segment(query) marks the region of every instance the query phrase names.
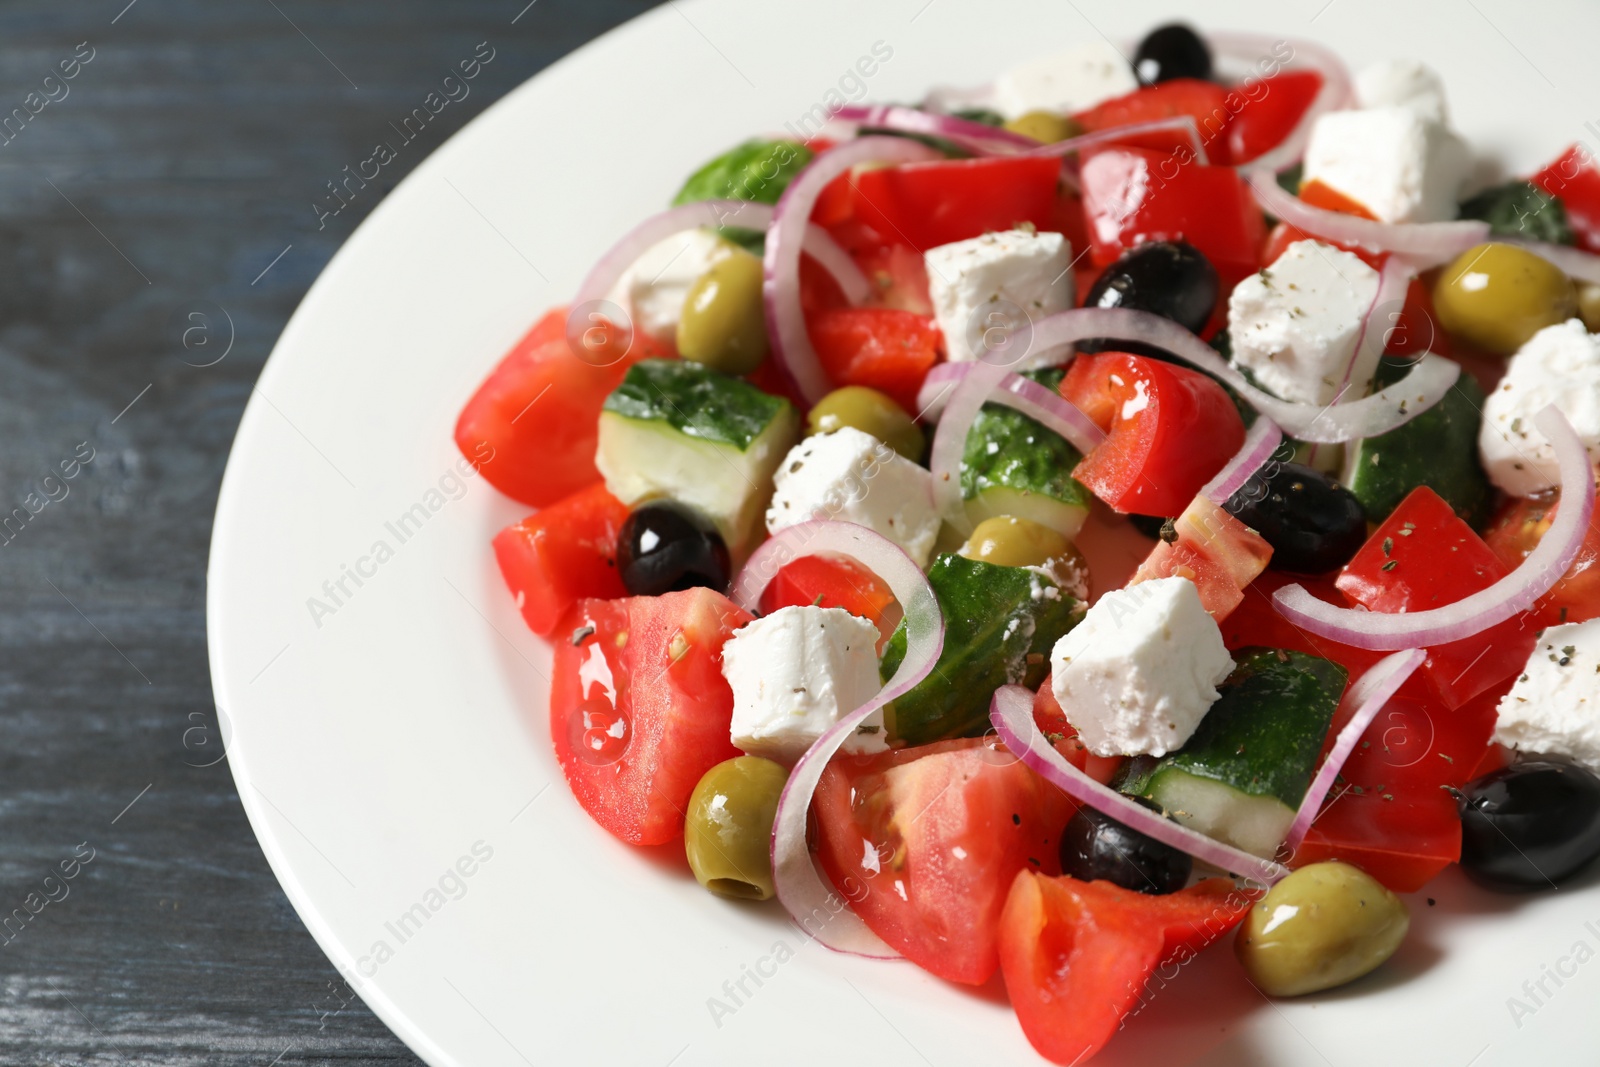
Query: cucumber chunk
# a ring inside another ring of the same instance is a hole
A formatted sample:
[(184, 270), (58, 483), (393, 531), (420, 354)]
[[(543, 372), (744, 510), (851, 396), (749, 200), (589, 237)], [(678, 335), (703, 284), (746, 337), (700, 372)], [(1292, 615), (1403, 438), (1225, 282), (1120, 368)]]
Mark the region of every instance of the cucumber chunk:
[(799, 415), (791, 404), (748, 383), (682, 360), (644, 360), (629, 369), (620, 386), (603, 402), (596, 464), (610, 492), (629, 507), (650, 498), (666, 496), (697, 510), (715, 523), (730, 550), (738, 557), (753, 544), (764, 508), (773, 491), (772, 473), (799, 435)]
[[(968, 519), (974, 526), (988, 518), (1005, 515), (1032, 520), (1074, 539), (1087, 517), (1091, 493), (1070, 476), (1082, 456), (1070, 443), (1032, 418), (1003, 405), (986, 404), (975, 419), (966, 440), (961, 469), (961, 481)], [(1065, 372), (1052, 368), (1022, 374), (1053, 390), (1057, 388)]]
[(1257, 855), (1271, 858), (1282, 841), (1318, 765), (1321, 748), (1349, 676), (1343, 667), (1331, 661), (1297, 651), (1246, 649), (1236, 655), (1236, 667), (1192, 737), (1182, 749), (1158, 760), (1144, 759), (1130, 763), (1119, 786), (1122, 792), (1151, 800), (1183, 824)]

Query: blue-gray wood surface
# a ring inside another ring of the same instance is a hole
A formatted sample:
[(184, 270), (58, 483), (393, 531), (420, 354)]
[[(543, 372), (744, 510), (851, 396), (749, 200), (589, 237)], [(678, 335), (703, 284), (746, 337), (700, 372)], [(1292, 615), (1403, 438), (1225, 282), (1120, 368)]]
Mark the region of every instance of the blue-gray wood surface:
[[(272, 344), (314, 277), (383, 193), (467, 120), (548, 63), (650, 5), (646, 0), (33, 0), (0, 3), (0, 515), (0, 812), (0, 1064), (394, 1064), (419, 1062), (350, 992), (306, 932), (261, 855), (218, 747), (206, 654), (205, 565), (218, 486), (241, 411)], [(362, 195), (320, 229), (313, 203), (328, 202), (326, 183), (371, 154), (371, 146), (483, 40), (496, 50), (493, 62)]]

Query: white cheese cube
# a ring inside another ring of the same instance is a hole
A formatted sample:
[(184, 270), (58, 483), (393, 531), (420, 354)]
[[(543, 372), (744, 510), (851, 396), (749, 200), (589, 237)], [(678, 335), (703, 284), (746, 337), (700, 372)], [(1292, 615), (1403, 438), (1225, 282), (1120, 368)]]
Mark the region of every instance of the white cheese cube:
[(1229, 329), (1233, 364), (1248, 372), (1261, 387), (1283, 399), (1300, 403), (1329, 404), (1349, 381), (1344, 400), (1354, 400), (1368, 393), (1379, 355), (1375, 348), (1356, 357), (1362, 323), (1378, 291), (1379, 274), (1355, 255), (1333, 246), (1309, 240), (1292, 243), (1270, 267), (1239, 282), (1229, 299)]
[(1318, 181), (1366, 208), (1374, 217), (1384, 222), (1429, 222), (1455, 218), (1458, 198), (1470, 161), (1465, 144), (1441, 123), (1429, 120), (1407, 105), (1366, 109), (1337, 111), (1322, 115), (1313, 126), (1304, 160), (1303, 182)]
[(714, 264), (738, 250), (710, 229), (696, 228), (672, 235), (647, 249), (623, 275), (608, 295), (608, 299), (631, 315), (633, 327), (658, 340), (675, 342), (676, 330), (689, 289)]
[(1493, 740), (1529, 753), (1565, 754), (1600, 774), (1600, 618), (1582, 623), (1553, 626), (1545, 631), (1518, 680), (1498, 705), (1499, 716)]
[(851, 426), (808, 438), (790, 450), (778, 466), (774, 477), (775, 489), (765, 521), (770, 532), (815, 519), (852, 522), (871, 529), (899, 546), (920, 567), (926, 567), (941, 525), (933, 500), (931, 473), (868, 434)]
[[(874, 624), (839, 608), (800, 606), (782, 608), (739, 629), (722, 647), (722, 672), (733, 692), (732, 743), (746, 753), (791, 765), (833, 724), (874, 697), (881, 688), (876, 645), (880, 633)], [(879, 752), (887, 748), (881, 710), (845, 742), (843, 751), (851, 753)]]
[(992, 106), (1008, 120), (1031, 111), (1040, 110), (1061, 114), (1085, 110), (1105, 101), (1138, 89), (1137, 78), (1126, 59), (1109, 42), (1102, 40), (1079, 46), (1058, 54), (1030, 62), (1006, 71), (994, 82)]
[(1526, 496), (1560, 484), (1559, 465), (1549, 442), (1533, 423), (1534, 415), (1552, 403), (1566, 415), (1585, 444), (1592, 460), (1600, 459), (1600, 337), (1587, 332), (1581, 320), (1573, 319), (1542, 329), (1527, 341), (1510, 360), (1505, 376), (1485, 401), (1479, 439), (1480, 456), (1489, 478), (1499, 488), (1512, 496)]
[[(1073, 306), (1075, 297), (1071, 244), (1059, 233), (1010, 230), (931, 248), (925, 254), (931, 300), (943, 336), (948, 359), (953, 362), (976, 360), (987, 330), (1012, 331), (1024, 325), (1008, 302), (1033, 321)], [(995, 335), (995, 345), (1005, 342), (1007, 333)]]
[(1371, 63), (1356, 73), (1354, 80), (1357, 99), (1361, 108), (1397, 106), (1409, 108), (1423, 118), (1442, 124), (1448, 124), (1448, 113), (1443, 83), (1437, 72), (1427, 65), (1413, 59), (1393, 59)]
[(1169, 576), (1105, 593), (1079, 624), (1056, 643), (1052, 653), (1052, 691), (1086, 747), (1098, 755), (1162, 755), (1183, 746), (1219, 695), (1217, 687), (1235, 667), (1216, 623), (1203, 606), (1196, 586), (1186, 578)]

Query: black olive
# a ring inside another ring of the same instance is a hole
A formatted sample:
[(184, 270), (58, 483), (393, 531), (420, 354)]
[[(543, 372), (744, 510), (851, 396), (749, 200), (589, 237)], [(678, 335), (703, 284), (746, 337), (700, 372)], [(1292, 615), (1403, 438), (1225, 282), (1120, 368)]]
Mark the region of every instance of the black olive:
[(702, 586), (725, 592), (730, 578), (730, 556), (724, 541), (714, 527), (695, 514), (669, 501), (654, 501), (639, 506), (626, 519), (619, 533), (617, 562), (624, 587), (631, 596), (655, 595)]
[(1272, 566), (1277, 569), (1306, 574), (1321, 574), (1344, 565), (1362, 546), (1367, 538), (1366, 517), (1361, 503), (1348, 489), (1321, 473), (1303, 465), (1271, 460), (1224, 503), (1224, 509), (1260, 534), (1273, 548)]
[(1183, 888), (1191, 874), (1193, 862), (1189, 855), (1134, 830), (1085, 804), (1078, 811), (1063, 831), (1060, 842), (1060, 859), (1063, 873), (1082, 880), (1106, 880), (1126, 889), (1153, 895), (1168, 894)]
[[(1084, 307), (1127, 308), (1149, 312), (1174, 321), (1198, 335), (1210, 318), (1219, 298), (1220, 284), (1216, 270), (1199, 250), (1184, 242), (1154, 241), (1135, 246), (1103, 271), (1086, 294)], [(1094, 337), (1077, 344), (1080, 352), (1092, 353), (1111, 349), (1171, 360), (1165, 352), (1147, 345)]]
[(1460, 864), (1469, 877), (1488, 888), (1506, 892), (1544, 888), (1579, 870), (1600, 854), (1600, 778), (1585, 767), (1560, 755), (1535, 755), (1477, 779), (1455, 794), (1463, 823)]
[(1152, 31), (1140, 42), (1132, 62), (1133, 70), (1141, 84), (1150, 85), (1178, 78), (1209, 79), (1212, 74), (1212, 59), (1209, 47), (1199, 35), (1187, 25), (1175, 23), (1162, 26)]

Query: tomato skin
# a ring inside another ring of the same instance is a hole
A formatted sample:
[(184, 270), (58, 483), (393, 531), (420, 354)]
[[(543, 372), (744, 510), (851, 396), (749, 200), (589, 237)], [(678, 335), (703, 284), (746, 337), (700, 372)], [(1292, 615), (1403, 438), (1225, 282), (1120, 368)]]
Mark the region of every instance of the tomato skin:
[(1600, 166), (1586, 146), (1578, 142), (1544, 169), (1530, 178), (1531, 183), (1562, 202), (1568, 221), (1580, 247), (1591, 252), (1600, 252)]
[(761, 614), (766, 615), (783, 607), (812, 605), (841, 608), (872, 622), (880, 629), (881, 641), (891, 636), (903, 614), (892, 592), (875, 574), (846, 557), (815, 555), (799, 558), (781, 567), (763, 592), (760, 602)]
[(1226, 130), (1230, 160), (1236, 165), (1250, 162), (1280, 144), (1294, 130), (1322, 87), (1323, 77), (1314, 71), (1287, 71), (1262, 79), (1258, 84), (1262, 94), (1252, 97), (1253, 88), (1242, 92), (1245, 100), (1233, 113)]
[(823, 366), (834, 386), (858, 385), (871, 387), (887, 394), (911, 415), (917, 412), (916, 396), (925, 376), (938, 357), (941, 340), (939, 331), (930, 318), (890, 308), (863, 307), (821, 311), (807, 317), (809, 336)]
[[(1537, 601), (1531, 613), (1537, 627), (1586, 621), (1600, 616), (1600, 531), (1591, 523), (1573, 564), (1556, 584)], [(1552, 491), (1531, 497), (1509, 500), (1494, 520), (1485, 535), (1488, 546), (1508, 569), (1517, 567), (1541, 540), (1554, 518), (1559, 493)]]
[(868, 892), (850, 895), (855, 911), (878, 936), (923, 968), (948, 981), (981, 986), (996, 971), (998, 924), (1012, 878), (1023, 869), (1058, 871), (1057, 837), (1075, 808), (1064, 794), (989, 739), (971, 737), (866, 757), (838, 757), (825, 769), (814, 800), (818, 829), (818, 858), (836, 886), (866, 885)]
[(580, 599), (614, 599), (626, 595), (615, 561), (619, 529), (628, 516), (628, 508), (606, 491), (604, 483), (596, 483), (502, 530), (493, 540), (493, 549), (503, 577), (532, 632), (549, 637), (565, 613)]
[[(1335, 585), (1351, 603), (1380, 613), (1419, 612), (1452, 604), (1495, 583), (1507, 574), (1506, 568), (1477, 534), (1431, 489), (1423, 485), (1407, 496), (1338, 575)], [(1448, 709), (1457, 707), (1522, 669), (1535, 644), (1538, 627), (1526, 612), (1470, 637), (1431, 647), (1421, 671)]]
[(555, 641), (550, 708), (551, 736), (558, 762), (577, 801), (599, 824), (621, 840), (636, 845), (665, 844), (681, 837), (685, 810), (694, 786), (710, 767), (740, 754), (729, 739), (733, 696), (721, 673), (721, 650), (729, 635), (753, 618), (722, 595), (703, 587), (654, 597), (579, 601), (560, 624), (558, 633), (586, 635)]
[[(1211, 164), (1226, 165), (1232, 162), (1228, 132), (1231, 115), (1227, 104), (1230, 91), (1214, 82), (1191, 78), (1177, 78), (1140, 88), (1073, 116), (1086, 131), (1093, 132), (1131, 124), (1184, 115), (1194, 118), (1197, 131)], [(1165, 151), (1193, 144), (1187, 134), (1143, 134), (1124, 142), (1128, 145)]]
[(1160, 966), (1180, 964), (1233, 929), (1248, 912), (1254, 898), (1223, 878), (1210, 879), (1173, 894), (1156, 897), (1129, 891), (1104, 881), (1086, 882), (1023, 871), (1013, 881), (1001, 918), (1000, 959), (1008, 993), (1025, 1035), (1040, 1054), (1056, 1064), (1080, 1064), (1104, 1046), (1141, 1001), (1145, 985)]
[[(937, 246), (980, 236), (985, 232), (1009, 230), (1024, 221), (1043, 231), (1057, 230), (1060, 159), (1040, 156), (945, 160), (911, 163), (870, 170), (851, 176), (850, 216), (879, 236), (881, 243), (903, 242), (921, 253)], [(828, 193), (824, 218), (835, 226), (843, 221), (836, 198), (842, 194)]]
[(507, 496), (534, 507), (550, 505), (600, 479), (594, 461), (598, 438), (598, 420), (602, 403), (634, 362), (672, 354), (637, 330), (628, 349), (609, 364), (598, 367), (574, 355), (565, 338), (566, 308), (554, 308), (538, 321), (491, 372), (461, 411), (455, 430), (456, 444), (487, 481)]
[(1077, 467), (1073, 476), (1118, 512), (1157, 516), (1177, 516), (1244, 443), (1245, 431), (1237, 409), (1222, 388), (1204, 374), (1163, 361), (1124, 353), (1106, 352), (1075, 359), (1059, 391), (1109, 434)]
[(1170, 154), (1130, 147), (1110, 147), (1087, 154), (1081, 173), (1083, 205), (1094, 264), (1107, 267), (1127, 250), (1147, 240), (1184, 240), (1201, 250), (1217, 270), (1226, 293), (1241, 279), (1257, 270), (1265, 232), (1264, 218), (1249, 187), (1232, 167), (1203, 165), (1195, 162), (1192, 150), (1182, 149)]

